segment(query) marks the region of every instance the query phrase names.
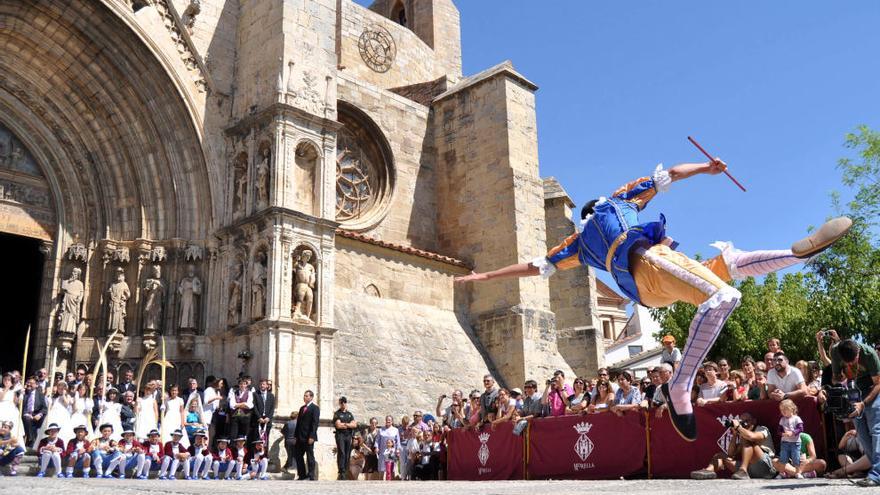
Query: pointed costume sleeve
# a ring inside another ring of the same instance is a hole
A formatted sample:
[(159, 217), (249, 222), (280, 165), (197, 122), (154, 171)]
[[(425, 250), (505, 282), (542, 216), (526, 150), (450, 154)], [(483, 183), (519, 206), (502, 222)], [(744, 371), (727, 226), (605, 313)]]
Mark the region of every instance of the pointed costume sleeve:
[(573, 268), (580, 265), (579, 252), (578, 233), (573, 233), (558, 245), (549, 251), (545, 257), (538, 257), (531, 261), (532, 265), (539, 269), (541, 275), (545, 278), (549, 277), (558, 269), (564, 270)]
[(664, 192), (668, 190), (672, 181), (668, 171), (664, 170), (662, 164), (659, 164), (652, 175), (639, 178), (628, 183), (622, 186), (611, 195), (614, 197), (635, 204), (640, 211), (654, 198), (657, 192)]

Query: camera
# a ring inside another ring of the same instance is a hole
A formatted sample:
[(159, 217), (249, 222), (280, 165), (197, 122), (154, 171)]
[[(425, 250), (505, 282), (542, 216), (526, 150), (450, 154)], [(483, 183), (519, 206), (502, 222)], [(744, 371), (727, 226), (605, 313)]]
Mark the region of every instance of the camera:
[[(724, 426), (727, 428), (733, 428), (734, 424), (732, 419), (729, 419), (724, 422)], [(740, 420), (739, 425), (744, 428), (748, 428), (749, 427), (749, 423), (745, 421), (741, 421)]]
[(823, 337), (828, 338), (832, 337), (832, 331), (826, 329), (822, 331), (822, 335)]
[(861, 401), (861, 395), (858, 389), (854, 389), (839, 385), (828, 385), (824, 387), (827, 393), (826, 408), (837, 419), (841, 420), (846, 419), (854, 412), (855, 408), (854, 404)]

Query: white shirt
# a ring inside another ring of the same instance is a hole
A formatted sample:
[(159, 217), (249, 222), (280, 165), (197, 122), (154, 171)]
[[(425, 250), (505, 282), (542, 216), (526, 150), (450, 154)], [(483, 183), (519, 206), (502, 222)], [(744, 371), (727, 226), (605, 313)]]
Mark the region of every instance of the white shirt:
[(779, 389), (784, 393), (789, 393), (795, 391), (801, 383), (804, 383), (804, 379), (800, 370), (793, 366), (788, 366), (787, 373), (784, 377), (780, 377), (778, 373), (775, 369), (771, 370), (767, 373), (767, 381), (768, 385), (772, 385)]
[[(238, 394), (243, 393), (237, 388), (230, 391), (228, 397), (229, 404), (234, 413), (235, 409), (236, 411), (235, 407), (238, 402), (235, 400)], [(246, 405), (247, 409), (253, 409), (253, 391), (248, 388), (247, 392), (247, 398), (244, 402)]]

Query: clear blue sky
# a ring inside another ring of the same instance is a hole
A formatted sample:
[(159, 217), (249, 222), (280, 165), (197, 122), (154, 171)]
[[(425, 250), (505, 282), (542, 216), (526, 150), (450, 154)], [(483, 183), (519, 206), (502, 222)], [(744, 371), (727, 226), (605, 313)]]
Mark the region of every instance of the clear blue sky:
[(461, 13), (464, 72), (470, 75), (510, 58), (519, 72), (536, 83), (541, 175), (556, 176), (578, 204), (609, 192), (625, 181), (649, 173), (656, 165), (703, 159), (685, 138), (690, 134), (729, 164), (731, 172), (749, 189), (744, 194), (723, 176), (702, 176), (674, 185), (670, 194), (656, 198), (642, 215), (651, 220), (662, 211), (669, 221), (668, 229), (684, 253), (716, 254), (708, 244), (715, 240), (733, 240), (740, 248), (785, 248), (832, 212), (828, 193), (842, 189), (835, 164), (848, 151), (841, 147), (845, 134), (861, 123), (880, 129), (880, 0), (835, 2), (808, 0), (742, 1), (738, 2), (647, 0), (525, 2), (516, 0), (456, 0)]

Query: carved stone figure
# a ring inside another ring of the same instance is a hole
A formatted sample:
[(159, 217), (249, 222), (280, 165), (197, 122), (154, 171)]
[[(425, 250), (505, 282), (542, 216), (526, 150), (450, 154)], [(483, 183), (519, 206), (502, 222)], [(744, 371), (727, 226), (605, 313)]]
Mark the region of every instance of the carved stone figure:
[(268, 206), (269, 200), (268, 192), (269, 190), (269, 175), (270, 151), (268, 146), (263, 148), (262, 153), (262, 158), (256, 168), (256, 177), (255, 181), (257, 204), (257, 208), (264, 208)]
[(197, 329), (198, 303), (198, 298), (202, 291), (202, 283), (195, 272), (195, 266), (191, 264), (187, 266), (187, 276), (182, 278), (178, 286), (178, 293), (180, 297), (180, 307), (178, 329)]
[(305, 249), (297, 259), (294, 268), (294, 301), (295, 301), (293, 313), (296, 320), (302, 320), (312, 323), (312, 313), (314, 298), (314, 292), (316, 281), (316, 276), (315, 269), (310, 262), (313, 255), (311, 250)]
[(126, 307), (131, 294), (129, 287), (125, 280), (125, 275), (122, 267), (117, 267), (116, 272), (116, 281), (112, 283), (107, 291), (109, 299), (108, 308), (109, 306), (108, 331), (111, 334), (117, 330), (124, 335), (125, 331), (125, 319), (127, 314)]
[(165, 293), (165, 286), (161, 278), (161, 267), (153, 264), (151, 276), (147, 278), (142, 289), (143, 293), (143, 328), (145, 332), (158, 332), (161, 326), (161, 319), (162, 305)]
[(245, 212), (246, 202), (247, 180), (247, 166), (237, 166), (234, 168), (235, 172), (235, 185), (234, 212), (234, 216), (240, 216)]
[(84, 293), (84, 287), (82, 281), (79, 280), (81, 273), (81, 269), (76, 267), (72, 269), (69, 279), (63, 281), (61, 285), (61, 301), (59, 313), (59, 318), (58, 331), (70, 335), (75, 335), (80, 317), (80, 308)]
[(266, 255), (262, 252), (257, 254), (251, 265), (251, 290), (252, 294), (251, 315), (252, 319), (257, 320), (265, 317), (265, 294), (267, 275), (267, 270), (265, 265)]
[(242, 268), (241, 264), (236, 262), (233, 266), (232, 277), (230, 282), (228, 308), (227, 322), (229, 326), (234, 326), (239, 324), (240, 320), (242, 305), (242, 285), (241, 276)]

